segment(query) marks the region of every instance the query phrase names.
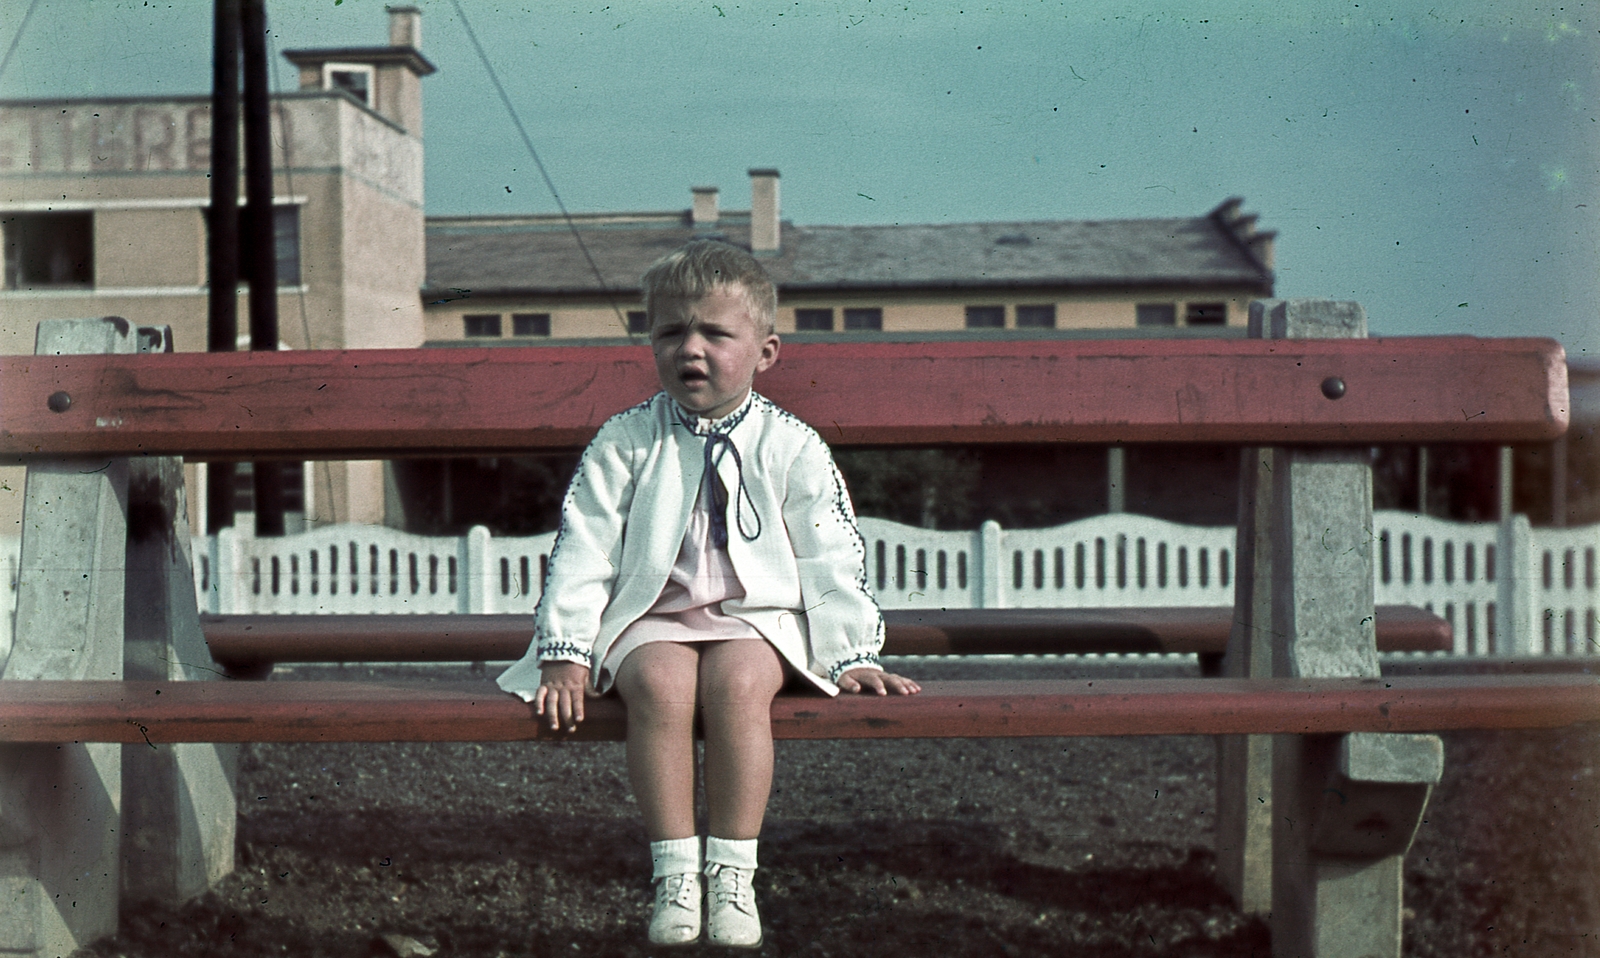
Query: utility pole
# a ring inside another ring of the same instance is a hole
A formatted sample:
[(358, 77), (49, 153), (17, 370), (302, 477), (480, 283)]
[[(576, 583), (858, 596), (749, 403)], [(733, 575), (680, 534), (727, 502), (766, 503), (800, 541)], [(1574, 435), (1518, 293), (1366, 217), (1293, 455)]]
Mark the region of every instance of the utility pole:
[[(239, 86), (240, 14), (239, 0), (215, 0), (211, 156), (211, 183), (209, 237), (208, 352), (231, 352), (237, 348), (237, 289), (239, 270), (239, 140)], [(214, 461), (207, 466), (207, 531), (212, 534), (234, 523), (234, 463)]]
[[(240, 22), (244, 75), (244, 120), (246, 201), (245, 229), (241, 233), (241, 257), (249, 285), (250, 351), (276, 351), (278, 347), (277, 280), (275, 241), (265, 0), (243, 0)], [(254, 463), (255, 533), (259, 536), (282, 536), (285, 531), (281, 464), (275, 460)]]

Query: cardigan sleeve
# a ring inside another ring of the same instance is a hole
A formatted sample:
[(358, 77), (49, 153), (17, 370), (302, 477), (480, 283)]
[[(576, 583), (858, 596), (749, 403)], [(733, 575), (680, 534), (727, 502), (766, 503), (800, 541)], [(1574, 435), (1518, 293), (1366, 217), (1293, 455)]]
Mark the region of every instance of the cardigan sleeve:
[(817, 671), (835, 683), (844, 672), (856, 668), (881, 668), (878, 657), (884, 641), (884, 620), (867, 584), (865, 547), (842, 477), (825, 443), (813, 431), (788, 469), (783, 516), (798, 568), (803, 605), (808, 623), (811, 662)]
[(629, 427), (632, 417), (608, 420), (584, 452), (562, 503), (560, 530), (551, 551), (542, 596), (535, 612), (534, 650), (539, 661), (573, 661), (593, 668), (593, 650), (598, 634), (601, 615), (610, 600), (621, 561), (624, 529), (634, 493), (633, 455), (640, 446)]

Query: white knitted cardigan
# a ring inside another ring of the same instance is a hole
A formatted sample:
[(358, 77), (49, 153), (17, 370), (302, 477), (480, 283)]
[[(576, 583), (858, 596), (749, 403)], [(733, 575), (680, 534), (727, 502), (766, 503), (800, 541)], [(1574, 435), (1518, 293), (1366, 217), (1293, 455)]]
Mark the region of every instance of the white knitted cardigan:
[(686, 415), (665, 392), (608, 419), (585, 451), (563, 502), (560, 531), (553, 547), (528, 654), (499, 676), (499, 687), (531, 701), (538, 687), (540, 662), (563, 660), (590, 666), (592, 681), (600, 681), (596, 667), (619, 634), (654, 605), (677, 557), (703, 476), (707, 432), (726, 432), (738, 456), (720, 441), (714, 451), (717, 472), (727, 492), (728, 554), (746, 596), (723, 602), (723, 611), (750, 624), (816, 687), (833, 696), (839, 676), (851, 668), (876, 668), (884, 637), (883, 617), (867, 586), (865, 547), (842, 479), (825, 443), (810, 426), (752, 391), (740, 408), (716, 421)]

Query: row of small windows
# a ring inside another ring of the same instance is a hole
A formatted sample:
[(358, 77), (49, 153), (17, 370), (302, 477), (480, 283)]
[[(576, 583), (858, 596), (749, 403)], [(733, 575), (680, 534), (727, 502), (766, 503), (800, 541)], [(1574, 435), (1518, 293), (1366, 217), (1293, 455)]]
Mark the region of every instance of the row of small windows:
[[(1013, 312), (1014, 327), (1021, 329), (1052, 329), (1057, 327), (1057, 308), (1055, 304), (1020, 304), (1013, 307), (1002, 305), (970, 305), (965, 307), (965, 327), (971, 329), (1006, 329), (1008, 308)], [(1227, 320), (1226, 303), (1184, 303), (1183, 324), (1193, 326), (1225, 325)], [(1177, 305), (1172, 303), (1138, 304), (1136, 308), (1137, 324), (1141, 326), (1176, 326), (1178, 314)], [(835, 329), (834, 310), (830, 308), (796, 308), (797, 331), (831, 331)], [(882, 330), (882, 308), (843, 308), (843, 330)]]
[[(882, 330), (882, 309), (875, 307), (865, 308), (847, 307), (842, 310), (843, 329), (852, 331), (871, 330)], [(796, 308), (796, 331), (835, 331), (834, 309), (830, 308)]]
[[(1056, 306), (1052, 304), (1014, 306), (1017, 328), (1056, 328)], [(977, 305), (965, 307), (965, 324), (967, 328), (1005, 328), (1007, 307), (1002, 305)], [(883, 316), (881, 308), (873, 307), (847, 308), (842, 309), (843, 329), (847, 331), (882, 330)], [(834, 310), (829, 308), (796, 308), (796, 331), (832, 331), (836, 328), (834, 322)]]
[[(841, 328), (846, 331), (881, 331), (883, 327), (883, 309), (877, 307), (813, 308), (795, 308), (795, 330), (805, 332), (830, 332)], [(1056, 304), (1021, 304), (1013, 307), (1002, 305), (972, 305), (965, 307), (965, 326), (970, 329), (1007, 328), (1007, 309), (1013, 310), (1015, 329), (1054, 329), (1058, 323)], [(1189, 326), (1218, 326), (1227, 324), (1226, 303), (1191, 302), (1183, 304), (1183, 323)], [(1138, 326), (1176, 326), (1178, 322), (1178, 305), (1173, 303), (1137, 304), (1136, 317)], [(466, 337), (497, 338), (504, 336), (503, 317), (499, 314), (468, 314), (463, 317)], [(546, 313), (512, 313), (512, 335), (520, 337), (550, 336), (550, 315)], [(630, 334), (645, 335), (649, 330), (646, 313), (640, 310), (626, 312), (626, 326)], [(836, 313), (843, 326), (836, 325)]]
[[(1227, 312), (1225, 303), (1192, 302), (1184, 304), (1184, 326), (1220, 326), (1226, 324)], [(1137, 304), (1136, 309), (1136, 323), (1140, 326), (1177, 326), (1177, 306), (1171, 303), (1152, 304)]]
[[(464, 335), (469, 338), (501, 338), (506, 334), (502, 314), (464, 314), (463, 318)], [(551, 337), (551, 313), (512, 313), (511, 318), (511, 336), (516, 337)], [(629, 334), (648, 334), (648, 325), (645, 312), (640, 310), (626, 312), (626, 324)]]
[[(94, 213), (90, 211), (8, 213), (0, 221), (4, 236), (4, 286), (8, 289), (47, 287), (91, 287), (95, 284), (94, 238)], [(301, 282), (299, 206), (286, 204), (273, 207), (274, 254), (278, 285), (298, 286)], [(240, 209), (241, 221), (248, 217), (248, 209)]]
[[(512, 335), (519, 337), (549, 337), (551, 333), (551, 317), (549, 313), (515, 313), (511, 315), (512, 327)], [(465, 314), (463, 318), (465, 336), (473, 338), (498, 338), (504, 335), (502, 314)]]
[[(1056, 306), (1052, 304), (1025, 304), (1014, 307), (1016, 328), (1056, 328)], [(965, 307), (965, 326), (972, 329), (991, 328), (1005, 328), (1007, 307), (1000, 305), (973, 305)]]

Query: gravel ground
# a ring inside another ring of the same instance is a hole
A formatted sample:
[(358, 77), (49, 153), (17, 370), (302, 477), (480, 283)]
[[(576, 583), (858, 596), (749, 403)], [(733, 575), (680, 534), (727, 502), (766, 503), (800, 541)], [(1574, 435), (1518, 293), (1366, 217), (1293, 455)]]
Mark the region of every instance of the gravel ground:
[[(778, 743), (777, 775), (756, 875), (769, 955), (883, 955), (1267, 956), (1271, 945), (1265, 921), (1239, 916), (1216, 881), (1214, 862), (1214, 746), (1209, 738), (1169, 737)], [(238, 870), (213, 892), (182, 908), (130, 908), (118, 935), (81, 952), (99, 958), (233, 955), (360, 956), (648, 955), (669, 952), (644, 942), (648, 889), (647, 845), (626, 782), (620, 744), (415, 744), (249, 745), (241, 765)], [(1446, 772), (1406, 864), (1406, 954), (1415, 957), (1600, 955), (1600, 783), (1600, 726), (1584, 725), (1553, 731), (1447, 734)], [(1005, 678), (1125, 674), (1134, 667), (1067, 659), (987, 660), (904, 660), (893, 667), (921, 678)], [(463, 678), (467, 670), (327, 668), (280, 669), (277, 680), (398, 674)], [(1141, 665), (1137, 674), (1193, 674), (1185, 667)]]

